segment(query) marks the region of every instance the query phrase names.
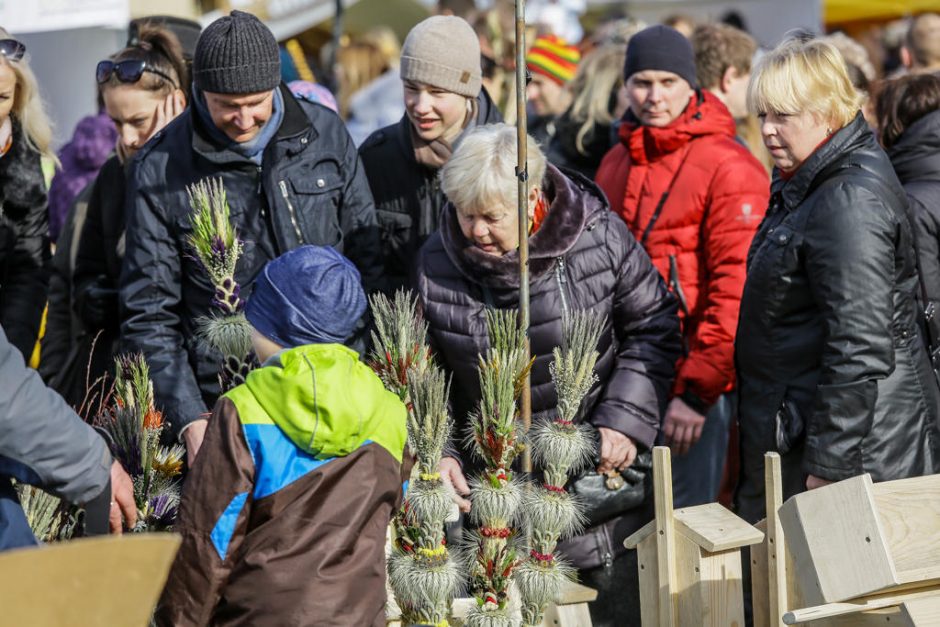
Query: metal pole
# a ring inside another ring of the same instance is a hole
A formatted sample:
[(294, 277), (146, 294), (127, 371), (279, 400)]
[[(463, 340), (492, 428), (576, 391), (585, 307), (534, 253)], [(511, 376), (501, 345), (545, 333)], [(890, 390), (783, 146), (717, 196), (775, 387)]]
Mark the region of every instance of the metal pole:
[[(525, 0), (515, 0), (516, 52), (516, 74), (517, 148), (518, 156), (516, 172), (518, 185), (520, 289), (519, 294), (519, 309), (520, 323), (526, 334), (525, 351), (527, 361), (530, 353), (528, 333), (530, 323), (529, 300), (529, 261), (528, 240), (529, 230), (528, 207), (527, 136), (525, 64)], [(521, 398), (521, 414), (524, 428), (527, 433), (531, 425), (531, 398), (530, 377), (526, 376)], [(527, 446), (523, 456), (523, 471), (528, 473), (532, 471), (531, 451)]]
[(326, 70), (327, 81), (327, 85), (334, 93), (338, 93), (339, 89), (338, 81), (335, 70), (337, 60), (338, 50), (341, 44), (344, 28), (344, 5), (343, 0), (335, 0), (334, 5), (334, 17), (331, 38), (331, 48), (328, 60), (329, 66)]

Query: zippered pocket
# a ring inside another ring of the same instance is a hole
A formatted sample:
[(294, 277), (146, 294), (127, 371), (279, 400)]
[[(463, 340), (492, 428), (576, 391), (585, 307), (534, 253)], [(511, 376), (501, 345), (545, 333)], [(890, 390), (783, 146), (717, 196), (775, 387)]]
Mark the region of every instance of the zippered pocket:
[(302, 245), (306, 243), (304, 239), (298, 223), (295, 209), (290, 197), (286, 181), (282, 179), (279, 182), (279, 186), (282, 196), (286, 203), (290, 220), (300, 244)]

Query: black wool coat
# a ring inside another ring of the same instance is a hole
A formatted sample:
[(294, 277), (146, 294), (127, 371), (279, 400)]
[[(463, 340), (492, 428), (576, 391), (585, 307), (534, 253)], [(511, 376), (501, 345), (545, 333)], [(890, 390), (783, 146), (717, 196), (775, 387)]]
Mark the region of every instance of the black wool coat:
[(876, 482), (937, 472), (939, 459), (937, 425), (940, 394), (929, 363), (921, 331), (916, 268), (906, 198), (887, 157), (860, 114), (806, 160), (789, 181), (774, 177), (769, 210), (752, 244), (740, 312), (736, 348), (743, 475), (738, 500), (745, 518), (756, 521), (763, 513), (763, 455), (767, 450), (783, 453), (785, 497), (802, 490), (808, 473), (833, 482), (868, 472)]
[[(543, 185), (551, 207), (539, 230), (530, 237), (530, 342), (535, 361), (531, 378), (533, 422), (553, 416), (558, 400), (549, 372), (553, 349), (563, 343), (563, 316), (577, 310), (592, 310), (607, 317), (597, 350), (600, 355), (594, 370), (599, 379), (582, 402), (579, 420), (620, 431), (630, 437), (640, 450), (652, 447), (668, 399), (681, 343), (676, 303), (648, 257), (621, 219), (610, 211), (602, 193), (593, 183), (573, 173), (571, 178), (549, 165)], [(518, 308), (518, 252), (497, 257), (481, 251), (462, 235), (452, 204), (443, 210), (441, 230), (429, 239), (418, 256), (416, 285), (438, 359), (453, 376), (451, 395), (455, 421), (455, 435), (462, 436), (468, 429), (468, 415), (477, 405), (480, 395), (476, 356), (489, 348), (484, 318), (487, 308)], [(635, 511), (590, 529), (562, 547), (578, 568), (595, 567), (623, 552), (622, 540), (645, 522), (646, 512)], [(460, 456), (471, 473), (473, 460), (465, 447)]]
[[(440, 213), (446, 199), (440, 185), (439, 171), (416, 162), (410, 131), (411, 123), (406, 115), (396, 124), (380, 129), (368, 137), (358, 151), (375, 201), (377, 218), (381, 234), (381, 251), (384, 258), (385, 273), (380, 288), (389, 295), (400, 288), (409, 286), (415, 260), (422, 245), (439, 227)], [(477, 99), (477, 126), (501, 122), (503, 116), (483, 88)]]
[(37, 339), (48, 289), (48, 264), (51, 257), (48, 233), (47, 191), (39, 153), (28, 146), (20, 122), (13, 118), (12, 146), (0, 160), (0, 321), (10, 342), (29, 360)]

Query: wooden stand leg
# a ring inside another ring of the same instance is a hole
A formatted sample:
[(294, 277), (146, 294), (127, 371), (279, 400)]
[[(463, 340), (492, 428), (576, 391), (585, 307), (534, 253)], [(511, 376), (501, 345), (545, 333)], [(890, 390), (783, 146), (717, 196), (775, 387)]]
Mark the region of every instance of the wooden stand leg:
[(655, 447), (653, 451), (653, 475), (656, 524), (655, 523), (659, 593), (659, 627), (678, 627), (675, 595), (677, 590), (676, 573), (676, 550), (671, 471), (671, 453), (668, 447)]

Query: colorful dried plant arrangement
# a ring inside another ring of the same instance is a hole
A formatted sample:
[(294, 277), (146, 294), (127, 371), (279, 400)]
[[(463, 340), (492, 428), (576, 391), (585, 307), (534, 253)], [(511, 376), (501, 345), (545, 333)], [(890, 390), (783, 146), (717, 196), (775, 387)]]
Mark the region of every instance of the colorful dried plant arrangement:
[(212, 179), (206, 178), (187, 188), (192, 211), (192, 232), (187, 241), (195, 257), (204, 268), (215, 291), (212, 301), (213, 313), (198, 320), (198, 334), (202, 341), (222, 355), (222, 368), (220, 382), (223, 392), (245, 382), (246, 375), (258, 364), (252, 350), (250, 326), (243, 313), (245, 303), (240, 296), (241, 287), (235, 279), (235, 268), (244, 247), (231, 223), (229, 207), (222, 178)]
[(408, 420), (408, 442), (416, 464), (402, 507), (395, 520), (395, 538), (388, 566), (390, 583), (402, 612), (402, 624), (426, 624), (444, 627), (448, 624), (452, 603), (462, 579), (459, 567), (450, 554), (445, 539), (445, 522), (452, 507), (451, 495), (437, 469), (445, 445), (450, 438), (451, 422), (447, 404), (449, 389), (444, 373), (435, 366), (429, 366), (422, 375), (414, 368), (408, 372), (410, 406)]
[(443, 372), (430, 361), (426, 325), (418, 313), (416, 299), (406, 292), (400, 290), (391, 300), (382, 295), (375, 295), (371, 301), (376, 330), (373, 334), (374, 348), (370, 363), (387, 388), (401, 398), (408, 409), (407, 425), (409, 450), (414, 457), (415, 465), (402, 506), (394, 521), (394, 540), (388, 563), (389, 582), (402, 613), (402, 624), (424, 624), (447, 627), (453, 601), (461, 581), (460, 569), (451, 556), (444, 537), (445, 521), (452, 507), (451, 496), (437, 469), (452, 430), (452, 421), (448, 408), (449, 385)]
[(421, 376), (431, 363), (430, 350), (427, 343), (427, 324), (419, 314), (417, 306), (417, 297), (407, 290), (398, 290), (391, 299), (379, 292), (370, 298), (370, 305), (375, 327), (372, 336), (373, 349), (369, 363), (384, 383), (387, 389), (397, 394), (404, 402), (408, 403), (408, 393), (409, 373), (413, 372)]
[(112, 454), (132, 478), (136, 505), (138, 510), (138, 522), (134, 532), (170, 530), (177, 516), (180, 497), (180, 478), (185, 450), (181, 445), (163, 446), (160, 442), (165, 423), (161, 412), (155, 408), (152, 383), (149, 376), (149, 369), (141, 354), (116, 358), (116, 374), (112, 402), (97, 419), (98, 424), (107, 433)]
[(512, 471), (512, 463), (524, 450), (522, 427), (519, 421), (518, 399), (532, 364), (527, 355), (525, 330), (520, 327), (516, 310), (491, 310), (486, 312), (490, 347), (479, 359), (481, 397), (478, 409), (471, 417), (470, 442), (484, 466), (483, 472), (471, 479), (471, 520), (477, 527), (469, 533), (474, 556), (470, 563), (470, 591), (477, 601), (466, 617), (468, 627), (507, 627), (515, 623), (510, 607), (509, 596), (514, 569), (519, 565), (520, 545), (519, 511), (524, 497), (524, 484)]
[(579, 470), (590, 460), (593, 452), (593, 441), (588, 427), (575, 423), (580, 404), (597, 380), (593, 370), (598, 357), (596, 349), (604, 323), (604, 318), (591, 312), (576, 312), (564, 321), (564, 345), (554, 349), (550, 371), (558, 396), (557, 416), (534, 424), (529, 437), (534, 465), (542, 471), (542, 484), (531, 484), (524, 497), (523, 509), (529, 542), (528, 555), (515, 572), (515, 580), (521, 595), (523, 626), (541, 625), (546, 607), (557, 597), (564, 582), (574, 576), (574, 569), (555, 553), (558, 542), (578, 532), (584, 523), (581, 507), (565, 488), (570, 475)]

